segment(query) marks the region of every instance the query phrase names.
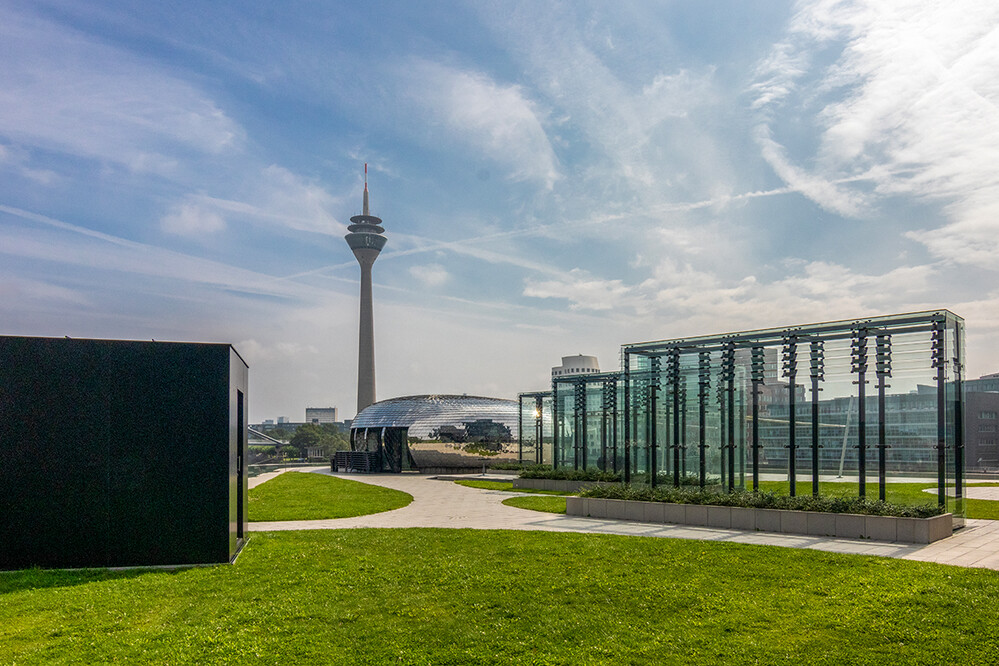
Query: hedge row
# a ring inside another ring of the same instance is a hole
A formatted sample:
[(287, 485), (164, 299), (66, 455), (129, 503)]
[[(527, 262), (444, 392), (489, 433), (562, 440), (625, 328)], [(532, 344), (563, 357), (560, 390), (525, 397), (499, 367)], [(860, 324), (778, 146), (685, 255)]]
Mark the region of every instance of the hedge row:
[(876, 500), (858, 498), (797, 496), (792, 497), (766, 492), (744, 492), (722, 493), (683, 487), (678, 488), (670, 486), (652, 488), (645, 486), (621, 485), (590, 488), (581, 493), (582, 497), (706, 505), (727, 506), (766, 509), (793, 510), (899, 517), (927, 518), (944, 513), (944, 508), (933, 505), (898, 505)]

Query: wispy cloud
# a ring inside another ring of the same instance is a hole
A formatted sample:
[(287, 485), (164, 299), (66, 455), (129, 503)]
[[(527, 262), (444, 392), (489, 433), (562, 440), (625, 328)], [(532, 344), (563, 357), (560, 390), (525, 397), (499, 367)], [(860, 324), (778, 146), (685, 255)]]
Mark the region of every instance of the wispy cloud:
[(38, 303), (51, 303), (63, 305), (69, 304), (87, 306), (92, 305), (92, 299), (80, 291), (44, 281), (10, 276), (0, 275), (0, 302), (8, 307), (12, 305), (16, 306), (27, 301)]
[(170, 212), (161, 219), (161, 227), (165, 232), (182, 236), (197, 237), (213, 234), (225, 229), (226, 224), (221, 215), (191, 203), (175, 205)]
[(181, 153), (218, 153), (236, 147), (244, 133), (215, 103), (189, 83), (172, 76), (167, 71), (127, 53), (94, 41), (82, 34), (40, 18), (21, 15), (9, 9), (1, 12), (0, 39), (5, 51), (20, 55), (6, 58), (0, 70), (0, 133), (23, 146), (57, 151), (125, 166), (136, 171), (171, 173), (176, 169)]
[[(860, 200), (875, 203), (896, 196), (914, 197), (941, 204), (946, 223), (905, 235), (924, 244), (938, 257), (993, 269), (999, 245), (999, 223), (994, 202), (999, 200), (999, 175), (994, 166), (999, 158), (999, 17), (999, 5), (968, 0), (943, 3), (826, 0), (802, 5), (790, 26), (787, 39), (776, 46), (761, 68), (758, 82), (754, 85), (755, 105), (766, 120), (756, 136), (765, 157), (781, 178), (821, 205), (846, 215), (861, 215)], [(810, 154), (796, 146), (780, 145), (771, 127), (786, 114), (804, 114), (813, 116), (819, 136), (818, 147)], [(823, 51), (836, 54), (831, 64), (820, 65), (812, 55)], [(853, 176), (857, 178), (851, 189), (831, 184)]]
[[(422, 59), (412, 59), (405, 63), (399, 79), (406, 81), (408, 103), (428, 114), (435, 140), (450, 143), (457, 141), (505, 167), (511, 179), (538, 181), (549, 190), (560, 177), (557, 160), (543, 126), (543, 113), (518, 85), (497, 82), (482, 72), (457, 68)], [(441, 131), (433, 131), (434, 124), (439, 124)]]
[(16, 228), (12, 226), (0, 227), (0, 253), (45, 262), (52, 262), (63, 267), (77, 267), (130, 275), (141, 275), (187, 283), (196, 283), (241, 293), (287, 298), (298, 298), (312, 289), (302, 284), (281, 281), (271, 276), (159, 247), (129, 240), (68, 223), (46, 216), (0, 204), (0, 212), (35, 223), (41, 226)]
[(525, 296), (536, 298), (556, 298), (568, 300), (570, 309), (602, 310), (610, 310), (620, 306), (629, 288), (623, 285), (621, 280), (610, 280), (595, 278), (578, 269), (573, 269), (566, 280), (528, 281), (523, 290)]
[(447, 270), (442, 266), (438, 264), (431, 264), (427, 265), (417, 265), (410, 267), (409, 272), (419, 283), (428, 287), (438, 287), (446, 283), (450, 276)]

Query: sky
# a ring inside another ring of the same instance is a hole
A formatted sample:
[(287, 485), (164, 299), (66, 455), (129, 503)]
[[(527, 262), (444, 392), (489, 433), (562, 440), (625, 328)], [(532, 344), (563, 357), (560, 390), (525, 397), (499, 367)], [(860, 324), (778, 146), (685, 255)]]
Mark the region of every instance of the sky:
[(966, 319), (968, 377), (999, 371), (999, 3), (989, 0), (656, 1), (408, 1), (162, 2), (0, 0), (0, 334), (230, 342), (250, 365), (250, 422), (282, 416), (302, 421), (306, 406), (337, 406), (343, 419), (355, 415), (359, 269), (343, 238), (350, 216), (360, 213), (366, 162), (372, 214), (382, 217), (388, 242), (374, 266), (377, 397), (449, 392), (514, 399), (518, 391), (544, 390), (561, 355), (594, 354), (605, 371), (619, 368), (621, 344), (947, 307)]

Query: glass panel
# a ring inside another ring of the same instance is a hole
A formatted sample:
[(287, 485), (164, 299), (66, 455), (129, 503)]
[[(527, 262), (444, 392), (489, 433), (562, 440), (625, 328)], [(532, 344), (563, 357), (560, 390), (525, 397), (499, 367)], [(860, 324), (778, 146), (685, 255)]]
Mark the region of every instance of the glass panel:
[[(627, 387), (623, 371), (557, 381), (553, 407), (557, 419), (552, 459), (559, 465), (623, 469), (627, 463), (633, 484), (649, 483), (653, 471), (658, 482), (671, 483), (677, 478), (698, 483), (702, 464), (707, 483), (745, 488), (752, 473), (752, 430), (758, 429), (759, 476), (762, 489), (790, 493), (792, 468), (796, 494), (811, 494), (817, 471), (820, 494), (858, 496), (862, 477), (867, 498), (877, 499), (882, 490), (890, 503), (937, 502), (939, 473), (952, 491), (960, 476), (960, 431), (963, 321), (947, 311), (939, 311), (623, 346), (621, 360), (630, 359)], [(965, 502), (946, 496), (946, 507), (960, 517)], [(942, 338), (935, 337), (932, 329), (939, 324), (945, 330)], [(946, 445), (942, 464), (938, 443)], [(671, 363), (674, 358), (680, 359), (676, 373)]]

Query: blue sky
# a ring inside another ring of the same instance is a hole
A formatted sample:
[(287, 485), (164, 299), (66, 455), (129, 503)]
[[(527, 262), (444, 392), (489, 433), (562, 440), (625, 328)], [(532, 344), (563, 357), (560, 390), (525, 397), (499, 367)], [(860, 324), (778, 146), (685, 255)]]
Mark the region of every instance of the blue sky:
[(378, 396), (452, 392), (505, 397), (544, 387), (561, 354), (596, 353), (604, 370), (616, 368), (621, 343), (946, 307), (967, 319), (969, 376), (999, 371), (999, 4), (991, 1), (643, 2), (177, 2), (151, 3), (2, 0), (0, 9), (0, 332), (7, 334), (232, 342), (251, 365), (250, 418), (304, 417), (304, 407), (337, 405), (349, 419), (355, 404), (358, 268), (343, 239), (348, 218), (360, 212), (364, 162), (368, 162), (372, 213), (383, 217), (389, 241), (374, 267)]

